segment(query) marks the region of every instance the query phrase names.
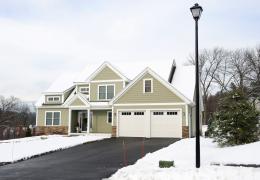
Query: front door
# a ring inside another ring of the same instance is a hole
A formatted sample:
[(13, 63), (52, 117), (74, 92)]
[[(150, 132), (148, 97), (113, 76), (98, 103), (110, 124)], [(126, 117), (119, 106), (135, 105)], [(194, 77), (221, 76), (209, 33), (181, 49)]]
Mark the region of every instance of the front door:
[(79, 112), (78, 113), (78, 122), (80, 131), (83, 132), (85, 131), (86, 133), (88, 124), (88, 118), (87, 111), (81, 111)]

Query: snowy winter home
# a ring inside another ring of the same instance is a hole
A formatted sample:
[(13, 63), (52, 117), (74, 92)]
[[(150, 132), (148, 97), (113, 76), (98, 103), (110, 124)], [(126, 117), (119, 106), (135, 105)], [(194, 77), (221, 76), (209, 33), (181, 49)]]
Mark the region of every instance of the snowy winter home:
[(69, 75), (58, 78), (37, 102), (37, 115), (36, 134), (49, 134), (58, 133), (62, 134), (83, 132), (90, 133), (110, 133), (116, 137), (171, 137), (182, 138), (194, 136), (195, 118), (195, 107), (193, 102), (195, 85), (194, 80), (194, 66), (187, 66), (173, 67), (171, 84), (165, 80), (152, 70), (150, 68), (146, 68), (132, 80), (129, 79), (122, 73), (108, 62), (105, 62), (90, 74), (83, 72), (75, 78)]

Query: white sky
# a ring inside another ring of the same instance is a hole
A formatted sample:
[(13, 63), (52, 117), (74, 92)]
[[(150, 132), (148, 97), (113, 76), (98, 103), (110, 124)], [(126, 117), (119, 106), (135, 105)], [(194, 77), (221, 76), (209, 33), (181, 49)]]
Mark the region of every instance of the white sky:
[(168, 78), (172, 59), (176, 59), (179, 64), (185, 62), (190, 54), (194, 52), (194, 22), (189, 9), (196, 1), (205, 9), (199, 22), (199, 42), (200, 48), (212, 48), (216, 46), (227, 48), (252, 47), (260, 43), (260, 13), (259, 9), (260, 1), (254, 0), (202, 0), (198, 1), (184, 0), (97, 0), (23, 0), (0, 0), (0, 94), (6, 96), (13, 95), (27, 101), (35, 101), (61, 73), (67, 72), (80, 71), (86, 66), (97, 67), (104, 61), (109, 61), (124, 73), (132, 78), (148, 65), (164, 78)]

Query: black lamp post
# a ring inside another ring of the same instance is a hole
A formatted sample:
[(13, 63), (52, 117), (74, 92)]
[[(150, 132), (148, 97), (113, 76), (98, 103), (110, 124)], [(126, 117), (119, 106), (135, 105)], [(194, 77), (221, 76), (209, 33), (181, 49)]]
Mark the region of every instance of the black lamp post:
[(192, 7), (190, 8), (192, 15), (195, 21), (195, 58), (196, 68), (195, 66), (196, 72), (196, 85), (195, 89), (196, 95), (196, 168), (199, 168), (200, 166), (200, 116), (199, 105), (200, 107), (199, 98), (199, 71), (198, 52), (198, 21), (200, 17), (203, 10), (201, 6), (200, 7), (197, 3)]

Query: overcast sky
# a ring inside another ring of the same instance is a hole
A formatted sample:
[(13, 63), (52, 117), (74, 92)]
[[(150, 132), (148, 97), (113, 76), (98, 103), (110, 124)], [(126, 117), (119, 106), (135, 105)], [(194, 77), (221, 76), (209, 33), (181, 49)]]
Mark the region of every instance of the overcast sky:
[(194, 22), (189, 9), (196, 1), (205, 9), (199, 22), (199, 43), (200, 49), (218, 46), (228, 48), (253, 47), (260, 43), (260, 0), (203, 0), (199, 1), (185, 0), (159, 0), (155, 1), (149, 0), (91, 0), (0, 0), (0, 94), (6, 96), (13, 95), (27, 101), (34, 101), (42, 94), (59, 75), (65, 72), (81, 71), (86, 66), (98, 66), (104, 61), (109, 61), (132, 78), (146, 66), (149, 66), (162, 76), (167, 78), (172, 60), (176, 59), (179, 64), (185, 62), (190, 54), (194, 52)]

